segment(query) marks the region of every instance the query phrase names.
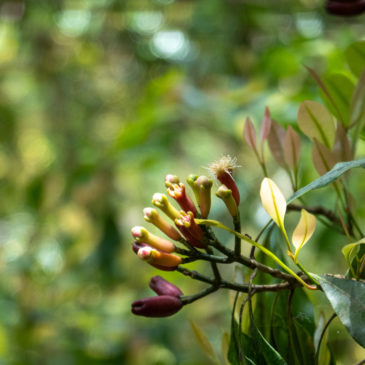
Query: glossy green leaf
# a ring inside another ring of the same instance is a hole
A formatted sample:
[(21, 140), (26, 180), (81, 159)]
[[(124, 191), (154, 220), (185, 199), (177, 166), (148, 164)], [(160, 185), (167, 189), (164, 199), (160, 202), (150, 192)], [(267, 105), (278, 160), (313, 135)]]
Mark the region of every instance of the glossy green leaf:
[(335, 135), (335, 122), (334, 118), (328, 110), (321, 104), (314, 101), (308, 100), (301, 103), (298, 112), (298, 125), (302, 132), (310, 138), (313, 139), (315, 138), (324, 145), (329, 148), (333, 146)]
[(355, 75), (359, 76), (363, 71), (365, 67), (365, 41), (361, 41), (353, 43), (347, 48), (347, 49), (345, 53), (346, 59), (349, 66), (351, 70)]
[(344, 325), (352, 336), (361, 346), (365, 347), (365, 281), (357, 281), (353, 279), (347, 279), (340, 276), (322, 275), (324, 276), (315, 275), (315, 278), (319, 281), (326, 296), (340, 320)]
[(310, 191), (318, 189), (324, 187), (328, 185), (336, 180), (346, 172), (354, 168), (365, 168), (365, 159), (358, 160), (353, 160), (353, 161), (337, 163), (330, 171), (314, 181), (300, 189), (296, 192), (287, 200), (287, 204), (291, 203), (298, 198), (304, 195)]

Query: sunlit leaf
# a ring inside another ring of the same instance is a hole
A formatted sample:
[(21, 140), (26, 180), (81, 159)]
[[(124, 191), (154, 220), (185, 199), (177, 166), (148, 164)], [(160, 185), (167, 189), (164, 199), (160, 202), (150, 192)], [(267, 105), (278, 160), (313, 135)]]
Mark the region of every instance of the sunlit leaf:
[(269, 215), (280, 228), (284, 228), (284, 220), (286, 209), (286, 201), (284, 196), (280, 190), (275, 183), (275, 182), (268, 178), (264, 178), (261, 185), (260, 194), (261, 200), (263, 205), (265, 209)]
[(360, 42), (355, 42), (350, 45), (347, 49), (345, 53), (346, 59), (349, 66), (352, 72), (357, 76), (359, 76), (363, 71), (365, 67), (365, 41), (358, 41)]
[(213, 361), (218, 364), (219, 363), (217, 355), (207, 337), (203, 331), (192, 321), (190, 321), (193, 332), (195, 336), (200, 347), (207, 356)]
[(268, 107), (266, 107), (265, 110), (264, 116), (262, 122), (260, 132), (260, 140), (262, 145), (263, 143), (268, 136), (268, 135), (270, 131), (271, 123), (271, 119), (270, 112)]
[(315, 138), (324, 145), (329, 148), (331, 148), (334, 142), (335, 132), (335, 122), (334, 118), (324, 106), (314, 101), (307, 100), (301, 103), (298, 112), (298, 125), (302, 132), (310, 138), (313, 139)]
[(323, 175), (331, 170), (331, 169), (335, 164), (335, 156), (333, 152), (325, 146), (317, 141), (315, 138), (314, 140), (312, 152), (312, 158), (315, 168), (320, 175)]
[(268, 142), (270, 150), (273, 156), (280, 166), (285, 168), (286, 166), (284, 154), (284, 144), (286, 132), (284, 128), (279, 124), (276, 121), (272, 120), (270, 131), (270, 132), (268, 136)]
[(301, 145), (300, 138), (297, 132), (290, 126), (289, 126), (285, 136), (284, 145), (284, 153), (285, 161), (290, 168), (291, 169), (295, 171), (297, 170), (299, 162), (300, 156)]
[(300, 250), (311, 237), (313, 235), (316, 225), (316, 221), (315, 217), (304, 209), (301, 209), (301, 216), (299, 222), (294, 231), (292, 237), (292, 242), (295, 248), (295, 258), (296, 258)]
[(257, 141), (256, 132), (254, 127), (250, 119), (247, 116), (244, 128), (244, 137), (247, 143), (255, 153), (257, 155), (258, 155), (257, 148)]
[[(356, 278), (357, 274), (354, 270), (353, 264), (354, 264), (353, 260), (355, 259), (358, 254), (359, 249), (360, 245), (365, 245), (365, 238), (363, 238), (355, 243), (351, 243), (346, 245), (342, 248), (342, 252), (353, 275)], [(355, 270), (357, 266), (358, 265), (355, 265)]]
[(340, 276), (322, 275), (324, 276), (315, 275), (315, 277), (319, 282), (326, 296), (340, 320), (344, 325), (352, 336), (361, 346), (365, 347), (365, 282), (361, 280), (347, 279)]

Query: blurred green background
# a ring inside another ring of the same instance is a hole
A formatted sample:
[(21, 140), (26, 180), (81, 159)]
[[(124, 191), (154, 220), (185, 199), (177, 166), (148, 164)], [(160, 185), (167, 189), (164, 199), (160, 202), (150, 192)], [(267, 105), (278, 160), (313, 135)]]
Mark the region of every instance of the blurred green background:
[[(252, 235), (262, 226), (257, 187), (262, 176), (252, 153), (243, 142), (242, 129), (246, 115), (259, 124), (266, 104), (275, 119), (284, 125), (295, 123), (298, 105), (303, 99), (319, 99), (319, 90), (303, 65), (308, 65), (320, 73), (345, 70), (344, 51), (350, 43), (364, 37), (364, 16), (347, 19), (330, 17), (323, 11), (323, 0), (279, 1), (249, 0), (52, 0), (0, 1), (0, 251), (0, 364), (129, 364), (133, 365), (210, 364), (194, 340), (189, 319), (201, 326), (220, 353), (222, 333), (229, 331), (229, 298), (226, 292), (217, 293), (194, 304), (169, 319), (146, 319), (130, 315), (130, 302), (153, 294), (148, 287), (149, 278), (159, 273), (138, 260), (131, 250), (130, 226), (143, 224), (142, 208), (150, 205), (152, 193), (164, 191), (163, 180), (167, 173), (179, 175), (183, 180), (189, 173), (206, 174), (204, 167), (224, 154), (235, 155), (243, 168), (239, 170), (243, 220)], [(321, 271), (345, 271), (345, 263), (339, 252), (344, 242), (337, 236), (327, 245), (307, 250), (308, 261), (329, 250), (334, 259), (321, 261)], [(203, 286), (173, 273), (162, 275), (178, 284), (186, 294), (193, 294)], [(307, 149), (304, 163), (303, 182), (316, 178)], [(339, 365), (359, 358), (361, 349), (356, 348), (348, 355), (344, 350), (339, 356)], [(212, 217), (223, 219), (225, 213), (219, 202), (214, 202)], [(332, 338), (334, 347), (347, 336), (340, 326)], [(281, 173), (269, 158), (269, 173), (278, 177)], [(225, 274), (232, 276), (232, 267)]]

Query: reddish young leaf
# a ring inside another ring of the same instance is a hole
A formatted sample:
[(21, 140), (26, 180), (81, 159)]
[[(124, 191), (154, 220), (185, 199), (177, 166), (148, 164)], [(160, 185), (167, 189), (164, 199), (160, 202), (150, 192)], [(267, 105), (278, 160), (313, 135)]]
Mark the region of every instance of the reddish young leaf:
[(256, 136), (256, 132), (252, 123), (249, 117), (248, 118), (247, 116), (246, 121), (244, 128), (244, 137), (247, 143), (252, 149), (255, 153), (257, 155), (258, 155), (257, 146)]
[(343, 126), (342, 123), (338, 123), (336, 131), (335, 143), (334, 144), (333, 151), (336, 161), (337, 162), (344, 161), (348, 161), (352, 160), (351, 146), (350, 145), (349, 139)]
[(314, 141), (312, 153), (312, 159), (315, 167), (317, 171), (320, 175), (324, 175), (326, 173), (331, 170), (331, 169), (335, 164), (335, 157), (332, 151), (322, 144), (316, 139), (314, 137)]
[(268, 107), (266, 107), (264, 117), (263, 116), (260, 132), (260, 139), (262, 145), (268, 136), (270, 131), (271, 125), (271, 119), (270, 112)]
[(285, 161), (289, 167), (291, 169), (295, 171), (296, 171), (299, 163), (301, 146), (300, 138), (297, 132), (290, 126), (289, 127), (286, 133), (284, 143), (284, 155)]
[(284, 168), (286, 167), (285, 159), (284, 154), (284, 144), (285, 136), (286, 132), (284, 128), (274, 120), (272, 120), (269, 136), (268, 134), (268, 142), (270, 150), (273, 156), (279, 165)]

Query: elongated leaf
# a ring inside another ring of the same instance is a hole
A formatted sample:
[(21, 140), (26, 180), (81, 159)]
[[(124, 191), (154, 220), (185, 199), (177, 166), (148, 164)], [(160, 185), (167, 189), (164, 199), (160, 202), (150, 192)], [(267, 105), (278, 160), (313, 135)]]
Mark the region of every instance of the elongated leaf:
[(345, 53), (346, 58), (349, 66), (352, 72), (357, 76), (359, 76), (362, 72), (365, 67), (365, 41), (361, 41), (353, 43), (347, 48), (347, 49)]
[(281, 167), (286, 168), (286, 166), (284, 154), (284, 144), (285, 136), (286, 132), (284, 128), (279, 124), (276, 121), (272, 120), (269, 136), (268, 134), (268, 144), (273, 156), (278, 163)]
[(337, 163), (332, 169), (332, 170), (327, 173), (304, 187), (300, 189), (296, 192), (288, 199), (287, 204), (289, 204), (298, 198), (304, 195), (308, 192), (314, 190), (324, 187), (333, 182), (346, 172), (353, 168), (358, 168), (360, 167), (365, 168), (365, 159), (361, 159), (359, 160), (353, 160), (353, 161)]
[(224, 363), (224, 365), (229, 365), (228, 356), (229, 349), (230, 337), (229, 333), (225, 332), (224, 332), (222, 336), (221, 347), (222, 352), (222, 356)]
[(307, 100), (301, 103), (298, 112), (298, 125), (302, 132), (310, 138), (313, 139), (315, 138), (324, 145), (329, 148), (333, 146), (335, 134), (335, 121), (333, 117), (326, 108), (322, 105), (314, 101)]
[(291, 169), (295, 171), (296, 171), (299, 163), (301, 146), (300, 139), (300, 138), (297, 132), (290, 126), (289, 126), (285, 136), (284, 145), (284, 151), (285, 161), (289, 167)]
[(326, 296), (340, 320), (344, 325), (352, 336), (361, 346), (365, 347), (365, 281), (358, 281), (338, 276), (324, 275), (323, 276), (315, 275), (315, 277), (319, 282)]
[(295, 259), (301, 249), (311, 237), (313, 235), (316, 225), (316, 220), (314, 216), (306, 211), (307, 210), (301, 209), (301, 217), (298, 224), (293, 233), (292, 238), (292, 242), (295, 248)]
[(349, 140), (346, 133), (345, 129), (341, 123), (338, 123), (336, 131), (335, 143), (333, 149), (333, 153), (335, 157), (336, 161), (350, 161), (352, 157), (351, 148)]
[[(324, 335), (322, 339), (321, 344), (319, 351), (318, 358), (318, 365), (329, 365), (331, 356), (328, 348), (327, 343), (328, 331), (325, 331)], [(314, 338), (314, 342), (315, 350), (317, 353), (318, 349), (319, 343), (325, 324), (325, 318), (323, 314), (324, 313), (321, 313), (315, 333)]]
[[(350, 115), (350, 124), (355, 126), (352, 136), (354, 141), (353, 146), (355, 146), (360, 133), (365, 123), (365, 68), (357, 84), (351, 100)], [(354, 147), (353, 150), (354, 153)]]
[(271, 119), (270, 112), (268, 107), (266, 107), (265, 110), (264, 116), (262, 122), (260, 132), (260, 137), (261, 145), (263, 144), (266, 138), (267, 138), (270, 131), (271, 123)]
[(317, 141), (315, 138), (314, 141), (312, 152), (312, 157), (313, 163), (317, 171), (320, 175), (322, 175), (330, 171), (331, 169), (335, 164), (335, 156), (333, 152), (325, 146)]
[[(362, 244), (364, 248), (365, 246), (365, 238), (363, 238), (355, 243), (351, 243), (346, 245), (342, 248), (342, 252), (345, 257), (345, 258), (353, 276), (354, 277), (358, 278), (359, 274), (359, 270), (361, 265), (360, 261), (361, 257), (358, 257), (358, 249)], [(360, 251), (360, 256), (361, 256), (361, 252)]]
[(265, 209), (269, 215), (281, 229), (284, 225), (284, 220), (286, 209), (286, 201), (284, 196), (280, 190), (275, 183), (275, 182), (268, 178), (264, 178), (261, 185), (260, 194), (261, 200), (263, 205)]
[(217, 355), (205, 334), (193, 321), (190, 321), (193, 332), (197, 340), (200, 347), (207, 356), (213, 361), (218, 364), (219, 363)]
[(244, 128), (244, 137), (247, 143), (252, 149), (255, 153), (257, 155), (258, 155), (257, 148), (257, 141), (256, 132), (250, 118), (246, 118), (246, 120)]

